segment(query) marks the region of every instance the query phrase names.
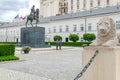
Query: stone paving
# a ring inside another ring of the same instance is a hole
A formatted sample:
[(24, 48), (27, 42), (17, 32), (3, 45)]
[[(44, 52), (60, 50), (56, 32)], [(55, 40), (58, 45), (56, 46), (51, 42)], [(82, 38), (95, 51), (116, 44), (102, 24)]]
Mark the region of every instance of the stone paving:
[(0, 80), (52, 80), (50, 79), (49, 79), (41, 77), (38, 76), (25, 73), (12, 70), (11, 70), (0, 68)]
[[(20, 49), (18, 47), (16, 50), (16, 55), (20, 57), (20, 61), (14, 61), (4, 62), (0, 63), (0, 70), (0, 75), (4, 73), (4, 71), (7, 72), (7, 71), (9, 72), (9, 70), (16, 74), (10, 75), (11, 73), (7, 73), (8, 80), (68, 80), (73, 80), (80, 71), (81, 69), (81, 53), (83, 49), (81, 48), (67, 47), (63, 47), (62, 50), (55, 50), (55, 47), (51, 47), (53, 48), (46, 49), (42, 49), (32, 50), (29, 54), (25, 54), (21, 53)], [(17, 79), (21, 77), (23, 78), (25, 77), (27, 78), (25, 79)], [(4, 79), (5, 75), (4, 77), (2, 76), (3, 79), (0, 80), (7, 80), (7, 79)], [(28, 76), (34, 76), (32, 77), (26, 77), (26, 74)], [(9, 77), (10, 76), (14, 79), (9, 79)], [(28, 78), (30, 78), (31, 79), (26, 79)], [(2, 72), (3, 70), (3, 73), (1, 73)], [(35, 77), (36, 75), (36, 79)], [(23, 74), (25, 75), (22, 75)]]

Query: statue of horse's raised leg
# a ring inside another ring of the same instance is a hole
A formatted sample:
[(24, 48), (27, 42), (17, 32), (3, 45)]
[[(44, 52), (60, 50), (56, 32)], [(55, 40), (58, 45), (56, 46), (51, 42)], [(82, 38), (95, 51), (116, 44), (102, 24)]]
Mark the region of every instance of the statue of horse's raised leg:
[(26, 23), (26, 27), (27, 27), (28, 19), (27, 19)]
[(36, 26), (37, 28), (38, 20), (38, 19), (36, 19)]
[(31, 22), (30, 23), (32, 26), (33, 27), (32, 21), (34, 20), (30, 20)]

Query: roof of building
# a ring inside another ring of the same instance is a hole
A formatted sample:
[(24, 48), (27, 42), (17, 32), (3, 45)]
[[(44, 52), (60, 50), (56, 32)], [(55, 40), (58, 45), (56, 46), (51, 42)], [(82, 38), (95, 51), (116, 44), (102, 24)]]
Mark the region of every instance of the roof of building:
[(115, 13), (120, 12), (120, 7), (118, 6), (107, 6), (109, 7), (95, 9), (87, 11), (89, 10), (86, 11), (83, 11), (69, 14), (61, 15), (57, 16), (53, 16), (46, 18), (44, 18), (40, 19), (40, 22), (48, 22), (52, 21), (65, 19), (76, 18), (81, 17), (92, 16), (106, 14), (111, 13)]

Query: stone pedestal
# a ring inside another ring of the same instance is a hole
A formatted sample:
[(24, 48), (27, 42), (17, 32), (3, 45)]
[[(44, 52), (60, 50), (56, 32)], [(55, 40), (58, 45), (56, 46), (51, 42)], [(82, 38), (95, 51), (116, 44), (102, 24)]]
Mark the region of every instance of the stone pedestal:
[(102, 47), (88, 47), (84, 48), (84, 50), (82, 56), (82, 63), (83, 67), (87, 64), (90, 58), (92, 57), (96, 50), (99, 50), (99, 53), (94, 60), (90, 66), (86, 71), (81, 78), (81, 80), (120, 80), (120, 47), (116, 46), (118, 47), (104, 47), (100, 46)]
[(30, 46), (34, 48), (38, 48), (49, 47), (49, 46), (45, 44), (45, 28), (41, 27), (28, 27), (24, 28), (21, 28), (21, 42), (20, 46)]

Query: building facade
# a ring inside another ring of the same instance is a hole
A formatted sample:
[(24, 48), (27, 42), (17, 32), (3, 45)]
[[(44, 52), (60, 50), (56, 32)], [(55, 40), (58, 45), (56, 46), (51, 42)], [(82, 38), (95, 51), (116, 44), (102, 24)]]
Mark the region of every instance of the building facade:
[[(41, 0), (40, 5), (41, 3), (41, 7), (40, 12), (41, 17), (39, 20), (38, 26), (43, 27), (45, 27), (45, 40), (49, 42), (49, 41), (53, 41), (53, 37), (56, 35), (61, 35), (64, 42), (67, 41), (68, 38), (70, 34), (76, 34), (80, 37), (79, 42), (84, 40), (82, 39), (84, 33), (87, 32), (93, 33), (97, 34), (98, 25), (97, 25), (99, 20), (103, 17), (107, 16), (113, 18), (113, 19), (115, 22), (117, 31), (119, 31), (120, 29), (120, 11), (119, 0), (82, 0)], [(0, 42), (16, 42), (18, 38), (19, 43), (20, 41), (20, 32), (21, 28), (25, 27), (25, 21), (21, 22), (16, 22), (2, 25), (1, 27), (0, 25)], [(75, 4), (79, 4), (79, 11), (77, 8), (78, 5)], [(28, 26), (31, 27), (31, 25)], [(49, 5), (48, 7), (46, 6)], [(72, 10), (71, 8), (72, 5)], [(99, 7), (96, 7), (97, 6)]]
[(119, 6), (120, 2), (120, 0), (41, 0), (41, 17), (58, 16), (57, 15), (67, 14), (79, 12), (89, 10), (93, 10), (95, 9), (108, 7), (113, 6)]

